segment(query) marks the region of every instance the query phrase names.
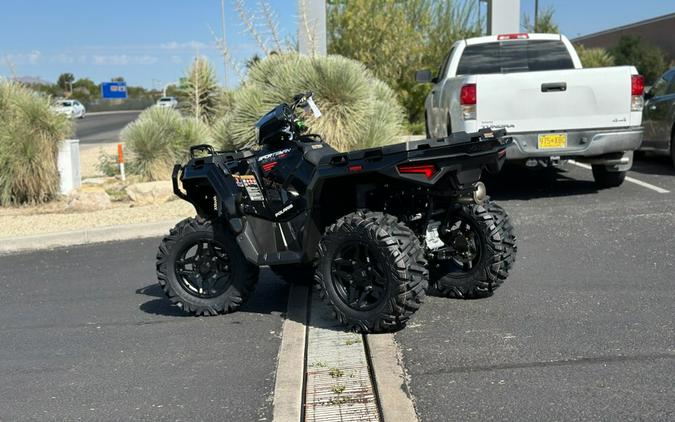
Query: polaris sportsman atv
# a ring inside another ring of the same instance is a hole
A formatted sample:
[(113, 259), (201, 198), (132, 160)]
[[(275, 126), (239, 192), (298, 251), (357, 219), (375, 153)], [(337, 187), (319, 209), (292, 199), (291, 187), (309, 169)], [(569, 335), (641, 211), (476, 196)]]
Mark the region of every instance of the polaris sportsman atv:
[(508, 141), (504, 131), (483, 131), (475, 133), (455, 133), (446, 138), (415, 141), (344, 153), (334, 150), (317, 135), (308, 134), (296, 108), (311, 108), (317, 117), (321, 114), (308, 93), (296, 96), (291, 104), (280, 104), (260, 119), (255, 126), (259, 149), (217, 153), (209, 144), (190, 147), (191, 158), (185, 166), (175, 165), (172, 177), (175, 195), (194, 204), (198, 217), (183, 220), (162, 240), (156, 260), (159, 283), (172, 302), (195, 315), (213, 315), (235, 311), (253, 293), (260, 266), (268, 266), (288, 282), (300, 282), (315, 279), (323, 298), (332, 306), (338, 319), (351, 328), (366, 332), (390, 331), (402, 327), (419, 307), (431, 280), (440, 294), (459, 297), (474, 297), (489, 294), (505, 280), (515, 258), (516, 246), (512, 227), (503, 209), (487, 199), (484, 185), (479, 180), (483, 169), (498, 171), (503, 163)]

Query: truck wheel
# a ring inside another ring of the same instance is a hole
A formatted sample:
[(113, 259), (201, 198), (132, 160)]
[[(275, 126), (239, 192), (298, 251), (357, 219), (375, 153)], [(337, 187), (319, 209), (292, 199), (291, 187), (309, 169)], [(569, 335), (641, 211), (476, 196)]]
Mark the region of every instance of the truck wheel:
[(272, 272), (286, 282), (290, 284), (307, 285), (312, 285), (314, 280), (315, 268), (313, 264), (289, 264), (287, 265), (277, 265), (269, 266)]
[(451, 213), (439, 231), (439, 238), (450, 248), (445, 254), (437, 253), (430, 264), (431, 276), (437, 291), (443, 296), (466, 299), (478, 298), (488, 296), (506, 280), (515, 260), (517, 249), (513, 228), (505, 211), (499, 206), (488, 201), (484, 205), (474, 204), (463, 205), (460, 209)]
[(624, 181), (626, 176), (626, 171), (609, 171), (606, 166), (602, 165), (592, 165), (592, 171), (596, 186), (602, 189), (607, 188), (617, 187), (621, 185)]
[(219, 223), (201, 219), (188, 218), (178, 223), (162, 241), (157, 254), (156, 270), (159, 283), (171, 302), (187, 312), (197, 315), (214, 315), (232, 312), (239, 308), (247, 299), (253, 290), (258, 278), (258, 268), (247, 261), (237, 245), (233, 236)]
[(360, 211), (343, 217), (327, 229), (320, 243), (318, 264), (316, 275), (322, 299), (332, 307), (337, 319), (351, 329), (363, 332), (382, 332), (400, 329), (420, 306), (428, 286), (428, 273), (423, 249), (415, 233), (393, 216), (377, 212)]

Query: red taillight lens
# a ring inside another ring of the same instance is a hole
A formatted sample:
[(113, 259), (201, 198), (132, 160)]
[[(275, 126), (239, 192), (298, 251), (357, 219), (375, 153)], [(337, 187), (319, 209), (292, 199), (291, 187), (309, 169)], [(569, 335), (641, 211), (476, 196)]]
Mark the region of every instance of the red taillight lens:
[(462, 86), (460, 92), (460, 105), (475, 105), (477, 101), (477, 90), (475, 84), (468, 84)]
[(423, 174), (427, 179), (431, 179), (437, 170), (436, 166), (433, 164), (405, 164), (403, 165), (399, 165), (398, 168), (399, 172), (403, 174)]
[(644, 76), (642, 75), (632, 75), (631, 80), (631, 95), (643, 95), (644, 91)]
[(498, 35), (498, 39), (499, 41), (504, 40), (510, 40), (525, 39), (529, 39), (529, 37), (527, 33), (516, 33), (514, 34), (504, 34)]

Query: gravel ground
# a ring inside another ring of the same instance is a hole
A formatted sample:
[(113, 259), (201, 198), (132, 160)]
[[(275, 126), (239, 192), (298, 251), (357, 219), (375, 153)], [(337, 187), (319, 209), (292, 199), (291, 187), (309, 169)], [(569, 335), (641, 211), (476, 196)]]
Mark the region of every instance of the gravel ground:
[(117, 143), (101, 143), (103, 144), (80, 145), (80, 170), (82, 178), (86, 178), (102, 176), (102, 173), (95, 167), (97, 166), (100, 154), (104, 152), (108, 154), (116, 154), (117, 148)]
[(128, 203), (113, 203), (112, 208), (84, 213), (64, 212), (65, 203), (60, 201), (37, 207), (0, 208), (0, 239), (49, 233), (72, 231), (109, 226), (157, 222), (172, 220), (178, 220), (195, 215), (194, 209), (189, 203), (179, 200), (174, 200), (162, 204), (143, 206), (133, 206)]

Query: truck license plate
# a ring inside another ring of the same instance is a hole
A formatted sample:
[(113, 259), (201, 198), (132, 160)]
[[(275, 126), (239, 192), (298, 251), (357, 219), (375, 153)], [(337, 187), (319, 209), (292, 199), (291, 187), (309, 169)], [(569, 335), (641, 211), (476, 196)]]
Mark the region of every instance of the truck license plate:
[(564, 132), (560, 134), (547, 134), (538, 136), (538, 149), (556, 149), (563, 148), (567, 147), (567, 136)]

